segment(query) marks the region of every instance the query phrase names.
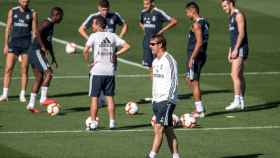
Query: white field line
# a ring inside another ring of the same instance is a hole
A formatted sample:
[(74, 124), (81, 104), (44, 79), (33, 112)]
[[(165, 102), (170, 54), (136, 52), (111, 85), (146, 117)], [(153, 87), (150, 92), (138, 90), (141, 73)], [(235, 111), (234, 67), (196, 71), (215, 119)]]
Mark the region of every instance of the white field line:
[[(147, 67), (145, 67), (142, 65), (138, 63), (127, 60), (126, 59), (118, 58), (118, 61), (123, 63), (126, 64), (130, 65), (144, 69), (147, 69)], [(55, 42), (65, 45), (70, 42), (57, 38), (54, 37), (53, 40)], [(6, 25), (7, 24), (1, 21), (0, 22), (0, 26), (5, 27)], [(77, 45), (77, 48), (81, 50), (85, 49), (84, 48), (83, 46), (79, 45)]]
[[(87, 79), (90, 77), (87, 75), (58, 75), (53, 77), (55, 78), (53, 79)], [(120, 74), (115, 76), (118, 78), (145, 78), (150, 76), (147, 74), (132, 74), (128, 75), (124, 74)], [(280, 73), (280, 72), (248, 72), (244, 74), (247, 76), (252, 76), (269, 75), (279, 75)], [(200, 75), (205, 76), (228, 76), (231, 74), (229, 73), (203, 73)], [(18, 80), (21, 78), (19, 77), (13, 77), (12, 80)], [(34, 79), (34, 77), (29, 77), (29, 79)], [(184, 74), (180, 74), (179, 76), (184, 76)], [(3, 80), (3, 77), (0, 77), (0, 80)]]
[[(50, 134), (69, 133), (121, 133), (140, 132), (138, 133), (147, 132), (152, 132), (152, 128), (148, 128), (150, 129), (137, 129), (119, 130), (98, 130), (91, 132), (84, 130), (70, 130), (52, 131), (4, 131), (0, 132), (0, 135), (5, 134)], [(280, 127), (280, 126), (256, 126), (254, 127), (232, 127), (214, 128), (179, 128), (174, 130), (179, 131), (216, 131), (235, 130), (253, 130), (272, 129), (279, 129)]]

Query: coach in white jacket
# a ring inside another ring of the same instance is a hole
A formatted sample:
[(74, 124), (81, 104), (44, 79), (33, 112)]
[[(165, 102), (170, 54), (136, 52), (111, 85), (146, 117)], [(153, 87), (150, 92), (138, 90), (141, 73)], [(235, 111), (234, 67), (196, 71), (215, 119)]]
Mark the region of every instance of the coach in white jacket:
[(152, 73), (153, 87), (152, 91), (153, 99), (153, 111), (156, 118), (156, 123), (154, 126), (154, 138), (151, 152), (147, 156), (147, 158), (155, 158), (157, 153), (158, 153), (163, 139), (163, 134), (166, 135), (170, 150), (172, 154), (173, 158), (179, 158), (178, 147), (177, 139), (174, 132), (172, 122), (172, 114), (175, 108), (176, 104), (177, 91), (178, 79), (177, 64), (173, 57), (168, 53), (166, 51), (166, 39), (161, 35), (156, 35), (151, 38), (149, 45), (152, 51), (155, 56), (155, 58), (152, 64)]

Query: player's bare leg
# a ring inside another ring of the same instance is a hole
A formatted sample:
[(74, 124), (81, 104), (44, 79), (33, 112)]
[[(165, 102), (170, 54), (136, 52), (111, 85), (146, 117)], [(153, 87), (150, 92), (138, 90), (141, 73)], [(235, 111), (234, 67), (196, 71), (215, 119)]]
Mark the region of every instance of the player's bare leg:
[(5, 68), (4, 71), (3, 88), (3, 92), (0, 98), (0, 101), (7, 101), (8, 99), (8, 88), (9, 88), (12, 75), (13, 70), (15, 63), (16, 55), (13, 53), (7, 53), (6, 58)]
[(166, 127), (165, 130), (165, 134), (168, 142), (169, 148), (172, 154), (173, 154), (173, 158), (179, 158), (178, 143), (176, 136), (172, 127)]
[(98, 111), (98, 105), (97, 107), (98, 102), (96, 101), (98, 101), (98, 97), (91, 97), (91, 100), (90, 113), (92, 121), (90, 128), (90, 129), (95, 130), (98, 126), (97, 120), (96, 119)]
[(109, 118), (110, 122), (109, 123), (109, 128), (111, 129), (115, 128), (115, 105), (114, 100), (112, 96), (106, 96), (108, 106), (107, 107)]
[(28, 55), (26, 54), (22, 54), (21, 56), (20, 69), (21, 73), (20, 71), (21, 75), (21, 91), (19, 97), (20, 102), (26, 102), (25, 93), (27, 87), (28, 81), (28, 70), (29, 66), (28, 59)]
[(192, 114), (194, 117), (199, 118), (197, 117), (201, 118), (205, 117), (204, 109), (201, 99), (201, 92), (200, 85), (199, 81), (195, 80), (191, 80), (187, 79), (187, 82), (190, 89), (192, 90), (194, 102), (196, 110)]
[(243, 61), (244, 60), (240, 57), (236, 58), (238, 59), (233, 59), (231, 65), (231, 77), (233, 82), (234, 94), (234, 100), (230, 105), (226, 107), (226, 110), (233, 110), (239, 108), (243, 109), (244, 107), (245, 106), (241, 106), (240, 102), (240, 98), (242, 94), (241, 91), (241, 84), (242, 86), (241, 80), (242, 76), (241, 76)]
[(38, 92), (43, 80), (43, 74), (40, 70), (36, 69), (33, 69), (33, 73), (35, 77), (35, 79), (32, 85), (32, 91), (30, 95), (30, 99), (28, 105), (27, 104), (27, 109), (33, 113), (39, 112), (40, 111), (35, 108), (36, 95), (37, 97)]
[(44, 77), (41, 88), (41, 91), (40, 104), (45, 106), (56, 102), (54, 99), (51, 99), (47, 97), (48, 88), (50, 85), (50, 83), (53, 77), (53, 72), (51, 68), (48, 68), (44, 73)]
[(244, 74), (244, 69), (245, 63), (244, 65), (244, 61), (243, 59), (241, 66), (240, 74), (239, 77), (240, 75), (241, 85), (241, 92), (240, 99), (241, 109), (244, 109), (245, 107), (245, 103), (244, 99), (246, 90), (246, 82)]
[(151, 152), (150, 150), (149, 156), (150, 158), (154, 158), (159, 151), (163, 140), (163, 136), (164, 128), (161, 124), (156, 123), (154, 126), (154, 137)]

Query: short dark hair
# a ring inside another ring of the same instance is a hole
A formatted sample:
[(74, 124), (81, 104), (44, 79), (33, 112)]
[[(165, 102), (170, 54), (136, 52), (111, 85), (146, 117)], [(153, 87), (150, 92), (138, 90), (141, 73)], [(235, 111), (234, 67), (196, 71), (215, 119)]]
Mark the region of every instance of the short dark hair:
[(102, 29), (105, 29), (107, 24), (106, 19), (104, 17), (100, 16), (96, 16), (96, 18), (95, 16), (93, 20), (95, 20), (96, 25), (100, 26)]
[(53, 7), (51, 10), (51, 16), (54, 15), (55, 12), (57, 12), (57, 14), (63, 15), (63, 9), (59, 7)]
[(221, 0), (222, 2), (226, 1), (233, 4), (234, 7), (235, 5), (236, 0)]
[(150, 3), (154, 3), (156, 1), (154, 0), (149, 0)]
[(193, 1), (188, 3), (187, 3), (185, 8), (188, 9), (193, 8), (191, 9), (195, 9), (198, 14), (199, 12), (199, 7), (197, 3)]
[(162, 44), (162, 48), (166, 49), (166, 45), (167, 45), (165, 37), (162, 35), (153, 35), (151, 39), (151, 40), (155, 40), (153, 39), (157, 40), (157, 42)]
[(110, 6), (110, 4), (108, 0), (99, 0), (99, 4), (98, 2), (99, 6), (101, 6), (103, 8), (109, 8)]

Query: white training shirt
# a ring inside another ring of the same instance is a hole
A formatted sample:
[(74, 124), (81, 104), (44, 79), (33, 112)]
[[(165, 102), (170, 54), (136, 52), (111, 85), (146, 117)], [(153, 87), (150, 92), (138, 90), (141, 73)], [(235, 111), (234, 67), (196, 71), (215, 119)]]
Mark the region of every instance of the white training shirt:
[(91, 34), (86, 44), (86, 46), (88, 46), (92, 47), (93, 53), (92, 58), (93, 56), (93, 64), (94, 64), (90, 71), (91, 75), (97, 75), (114, 76), (115, 74), (115, 69), (116, 71), (114, 60), (114, 56), (118, 47), (120, 47), (125, 44), (125, 41), (123, 40), (114, 33), (106, 32), (97, 32)]
[(153, 87), (152, 92), (153, 98), (153, 102), (169, 101), (174, 103), (176, 102), (177, 94), (178, 79), (177, 64), (173, 57), (168, 53), (166, 51), (163, 56), (159, 59), (155, 58), (152, 64), (153, 72)]

